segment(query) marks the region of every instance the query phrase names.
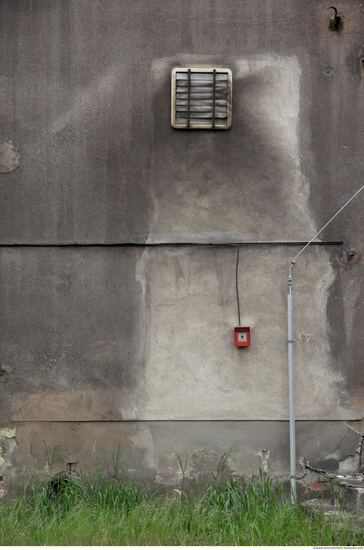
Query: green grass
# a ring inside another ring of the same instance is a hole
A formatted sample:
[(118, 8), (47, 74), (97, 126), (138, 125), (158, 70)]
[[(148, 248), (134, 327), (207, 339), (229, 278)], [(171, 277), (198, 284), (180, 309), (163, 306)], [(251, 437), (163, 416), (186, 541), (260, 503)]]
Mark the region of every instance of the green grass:
[(342, 516), (337, 523), (322, 514), (311, 514), (302, 506), (292, 506), (282, 498), (281, 485), (276, 481), (261, 474), (252, 478), (237, 479), (231, 476), (226, 479), (225, 464), (227, 454), (222, 458), (217, 474), (207, 474), (188, 484), (184, 478), (180, 491), (164, 495), (151, 492), (147, 484), (121, 480), (122, 471), (117, 454), (113, 475), (107, 477), (101, 467), (90, 480), (83, 474), (78, 478), (71, 478), (62, 473), (42, 481), (26, 482), (17, 500), (1, 504), (0, 531), (0, 544), (5, 545), (245, 545), (345, 546), (352, 545), (361, 546), (364, 542), (364, 535), (353, 527), (353, 519)]

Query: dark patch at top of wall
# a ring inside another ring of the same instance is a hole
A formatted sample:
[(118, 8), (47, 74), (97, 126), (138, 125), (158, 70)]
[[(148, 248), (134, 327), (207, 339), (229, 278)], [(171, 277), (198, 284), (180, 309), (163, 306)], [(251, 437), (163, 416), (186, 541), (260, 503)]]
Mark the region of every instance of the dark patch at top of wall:
[[(87, 17), (82, 17), (83, 6), (71, 1), (50, 0), (50, 2), (2, 3), (0, 9), (1, 42), (5, 53), (0, 63), (4, 81), (1, 93), (4, 104), (2, 115), (2, 131), (13, 139), (21, 149), (23, 158), (21, 169), (7, 177), (0, 175), (0, 232), (4, 240), (90, 240), (146, 240), (149, 210), (147, 191), (144, 186), (145, 173), (148, 168), (148, 142), (151, 132), (144, 106), (148, 104), (145, 77), (149, 64), (136, 49), (133, 56), (127, 50), (132, 47), (124, 32), (96, 34), (104, 27), (115, 23), (115, 13), (112, 17), (107, 9), (97, 11), (98, 3), (89, 3)], [(114, 1), (114, 10), (122, 12)]]

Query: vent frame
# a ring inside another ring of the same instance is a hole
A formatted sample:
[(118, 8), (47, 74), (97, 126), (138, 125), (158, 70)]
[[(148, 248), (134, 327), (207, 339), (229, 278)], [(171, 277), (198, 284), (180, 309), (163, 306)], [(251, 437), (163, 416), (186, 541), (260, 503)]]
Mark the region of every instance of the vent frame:
[[(171, 124), (174, 129), (210, 129), (214, 130), (229, 129), (232, 123), (232, 73), (230, 69), (224, 68), (205, 68), (207, 67), (181, 68), (180, 67), (172, 69), (171, 97)], [(201, 91), (203, 86), (196, 86), (196, 92), (190, 90), (194, 87), (193, 83), (198, 83), (199, 79), (206, 82), (209, 91)], [(176, 85), (183, 83), (185, 90), (181, 91), (181, 87)], [(217, 93), (221, 96), (225, 94), (226, 98), (216, 98)], [(181, 112), (186, 113), (185, 117), (177, 116)], [(199, 93), (205, 97), (198, 98)], [(211, 111), (212, 116), (207, 118)], [(222, 86), (226, 81), (226, 87)], [(192, 116), (195, 112), (195, 118)], [(201, 110), (197, 109), (201, 106)]]

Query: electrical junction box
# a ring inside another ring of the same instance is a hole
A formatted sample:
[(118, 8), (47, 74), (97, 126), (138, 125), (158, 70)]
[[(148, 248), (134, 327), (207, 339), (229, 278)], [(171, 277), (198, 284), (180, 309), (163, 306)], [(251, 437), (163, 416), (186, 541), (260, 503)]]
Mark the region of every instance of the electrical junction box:
[(250, 346), (250, 327), (235, 327), (234, 329), (235, 341), (235, 346), (240, 347), (246, 346)]

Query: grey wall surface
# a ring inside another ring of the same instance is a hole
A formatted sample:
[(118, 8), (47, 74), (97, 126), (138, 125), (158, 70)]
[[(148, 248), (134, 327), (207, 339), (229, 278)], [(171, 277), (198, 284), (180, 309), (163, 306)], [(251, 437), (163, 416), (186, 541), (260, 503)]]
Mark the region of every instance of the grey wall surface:
[[(363, 110), (364, 8), (358, 0), (348, 0), (337, 6), (343, 23), (337, 32), (329, 28), (332, 12), (325, 3), (309, 1), (158, 0), (130, 2), (126, 0), (3, 0), (0, 6), (0, 226), (0, 391), (0, 440), (3, 450), (2, 474), (7, 485), (19, 478), (31, 457), (33, 469), (42, 471), (42, 438), (53, 446), (68, 441), (69, 463), (76, 463), (87, 449), (96, 461), (96, 440), (106, 456), (121, 446), (135, 470), (139, 459), (155, 482), (177, 477), (177, 467), (159, 458), (177, 436), (186, 448), (194, 444), (200, 457), (222, 453), (235, 443), (248, 449), (235, 457), (237, 473), (257, 471), (262, 450), (270, 450), (273, 473), (288, 473), (287, 430), (288, 407), (286, 302), (288, 267), (304, 241), (308, 241), (363, 184)], [(357, 452), (362, 436), (355, 423), (364, 417), (364, 389), (362, 327), (364, 321), (362, 271), (363, 198), (361, 194), (320, 236), (321, 241), (342, 241), (342, 246), (310, 246), (293, 269), (297, 417), (307, 429), (299, 444), (298, 460), (308, 469), (310, 461), (336, 460), (337, 472), (361, 467)], [(178, 67), (230, 67), (233, 75), (232, 128), (226, 131), (176, 130), (170, 126), (171, 70)], [(232, 329), (238, 324), (235, 279), (237, 241), (245, 245), (240, 247), (239, 286), (242, 325), (251, 326), (251, 348), (235, 349)], [(352, 439), (342, 452), (334, 451), (349, 431)], [(221, 439), (222, 425), (231, 436)], [(201, 437), (208, 423), (209, 438)], [(199, 246), (173, 246), (188, 242)], [(313, 442), (322, 439), (322, 448)]]

